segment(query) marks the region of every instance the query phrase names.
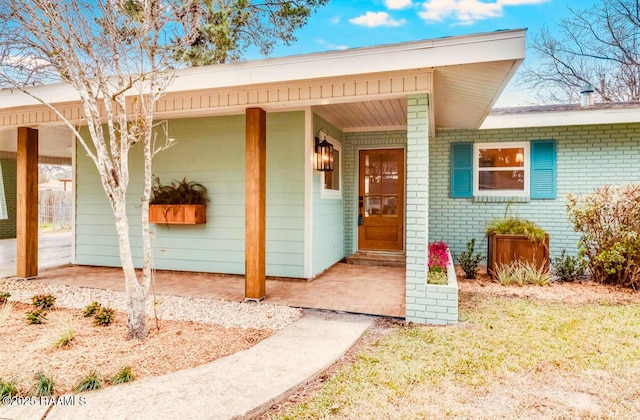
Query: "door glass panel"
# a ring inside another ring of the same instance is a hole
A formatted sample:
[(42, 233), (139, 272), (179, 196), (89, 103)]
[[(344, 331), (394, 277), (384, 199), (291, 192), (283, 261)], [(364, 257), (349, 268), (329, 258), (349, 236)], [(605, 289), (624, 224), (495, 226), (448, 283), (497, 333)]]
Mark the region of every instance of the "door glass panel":
[(382, 214), (385, 216), (392, 216), (397, 215), (397, 204), (398, 200), (397, 195), (385, 195), (382, 199), (383, 204), (382, 209)]

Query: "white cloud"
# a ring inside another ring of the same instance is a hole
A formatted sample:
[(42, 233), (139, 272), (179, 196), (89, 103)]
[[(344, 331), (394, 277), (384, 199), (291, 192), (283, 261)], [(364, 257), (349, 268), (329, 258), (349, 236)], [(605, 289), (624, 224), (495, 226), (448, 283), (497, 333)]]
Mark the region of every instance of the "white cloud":
[(357, 17), (349, 19), (349, 22), (356, 25), (366, 26), (371, 28), (381, 26), (395, 27), (404, 25), (407, 21), (405, 19), (395, 20), (391, 18), (387, 12), (366, 12), (365, 14)]
[(499, 17), (503, 15), (505, 6), (517, 6), (543, 3), (550, 0), (500, 0), (489, 2), (482, 0), (430, 0), (423, 3), (423, 11), (419, 12), (419, 16), (423, 19), (430, 22), (437, 21), (442, 21), (446, 19), (453, 19), (457, 20), (459, 24), (468, 25), (480, 20), (491, 18)]
[(388, 9), (393, 10), (402, 9), (408, 7), (412, 5), (412, 0), (385, 0), (385, 4)]
[(330, 43), (323, 39), (317, 39), (317, 43), (327, 49), (332, 50), (344, 50), (350, 48), (346, 45), (334, 44)]

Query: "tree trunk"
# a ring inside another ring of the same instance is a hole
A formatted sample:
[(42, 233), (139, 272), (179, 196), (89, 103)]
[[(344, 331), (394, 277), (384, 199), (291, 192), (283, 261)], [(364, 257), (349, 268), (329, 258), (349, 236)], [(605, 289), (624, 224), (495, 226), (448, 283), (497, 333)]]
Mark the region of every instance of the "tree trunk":
[(115, 197), (113, 202), (115, 222), (119, 240), (120, 257), (125, 278), (125, 287), (127, 298), (128, 326), (128, 339), (143, 339), (147, 337), (148, 331), (146, 321), (146, 301), (148, 294), (148, 288), (143, 287), (138, 280), (132, 258), (129, 233), (129, 227), (126, 212), (126, 203), (124, 196), (119, 197)]

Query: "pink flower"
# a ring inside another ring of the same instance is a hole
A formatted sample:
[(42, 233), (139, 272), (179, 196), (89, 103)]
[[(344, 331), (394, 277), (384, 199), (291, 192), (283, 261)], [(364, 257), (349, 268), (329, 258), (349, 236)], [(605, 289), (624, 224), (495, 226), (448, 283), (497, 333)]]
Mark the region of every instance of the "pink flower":
[(428, 253), (429, 258), (429, 262), (428, 266), (430, 270), (437, 270), (435, 271), (445, 270), (449, 261), (449, 257), (447, 252), (448, 248), (447, 244), (441, 241), (429, 244)]

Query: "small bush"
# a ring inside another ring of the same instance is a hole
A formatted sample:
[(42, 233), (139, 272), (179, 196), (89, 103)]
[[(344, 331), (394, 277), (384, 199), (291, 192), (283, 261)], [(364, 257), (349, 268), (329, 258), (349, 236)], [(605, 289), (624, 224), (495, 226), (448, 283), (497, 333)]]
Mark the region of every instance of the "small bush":
[(476, 278), (478, 269), (478, 264), (482, 259), (482, 255), (479, 253), (474, 254), (475, 244), (475, 238), (472, 238), (466, 245), (466, 250), (461, 253), (459, 259), (459, 263), (461, 267), (465, 273), (465, 279), (471, 279)]
[(568, 195), (567, 211), (575, 231), (583, 233), (580, 242), (580, 253), (587, 258), (590, 271), (595, 281), (605, 284), (614, 284), (632, 288), (636, 291), (640, 285), (640, 184), (635, 184), (624, 186), (606, 186), (595, 189), (594, 193), (580, 197)]
[(545, 232), (543, 229), (533, 222), (528, 220), (515, 217), (505, 217), (507, 218), (494, 219), (489, 224), (486, 231), (486, 235), (489, 236), (494, 233), (498, 234), (502, 234), (525, 235), (530, 240), (534, 242), (541, 243), (545, 241)]
[(11, 380), (7, 381), (0, 379), (0, 399), (7, 397), (17, 396), (18, 395), (18, 391), (17, 384), (15, 380)]
[(574, 257), (566, 255), (566, 250), (563, 249), (560, 256), (554, 259), (553, 274), (557, 277), (558, 281), (567, 282), (572, 282), (578, 280), (583, 277), (588, 267), (585, 259), (581, 256)]
[(428, 257), (429, 261), (428, 266), (429, 271), (427, 281), (428, 284), (433, 284), (444, 285), (448, 284), (447, 271), (447, 266), (449, 262), (448, 247), (446, 243), (441, 241), (429, 244), (428, 251)]
[(55, 296), (48, 294), (38, 294), (31, 298), (33, 305), (45, 311), (51, 308), (54, 304), (56, 300)]
[(95, 314), (94, 324), (97, 325), (106, 326), (110, 325), (113, 321), (115, 317), (115, 312), (113, 309), (105, 307), (101, 307), (99, 311)]
[(0, 305), (5, 304), (10, 296), (11, 296), (11, 294), (7, 292), (4, 292), (0, 291)]
[(83, 313), (84, 318), (85, 317), (90, 317), (95, 315), (101, 308), (101, 304), (96, 301), (93, 301), (86, 307)]
[(81, 380), (75, 388), (75, 392), (78, 393), (90, 391), (97, 390), (102, 388), (102, 383), (96, 371), (94, 370)]
[(134, 376), (130, 366), (126, 366), (120, 370), (117, 374), (109, 379), (109, 384), (115, 385), (130, 382), (134, 380)]
[(43, 310), (39, 308), (26, 312), (26, 317), (29, 324), (43, 324), (47, 319), (46, 317), (47, 313)]
[(47, 376), (43, 372), (38, 371), (35, 376), (36, 380), (36, 387), (34, 392), (34, 396), (38, 397), (45, 396), (50, 396), (54, 394), (54, 382), (52, 378)]
[(503, 285), (507, 285), (514, 284), (520, 286), (531, 284), (542, 286), (550, 284), (551, 278), (549, 273), (543, 268), (538, 268), (533, 264), (521, 261), (515, 261), (508, 264), (501, 265), (496, 269), (495, 278), (494, 276), (495, 281)]
[(59, 349), (67, 346), (74, 340), (74, 326), (71, 318), (67, 317), (68, 318), (62, 318), (56, 319), (54, 328), (50, 336), (43, 339), (39, 344), (39, 348), (57, 348)]

